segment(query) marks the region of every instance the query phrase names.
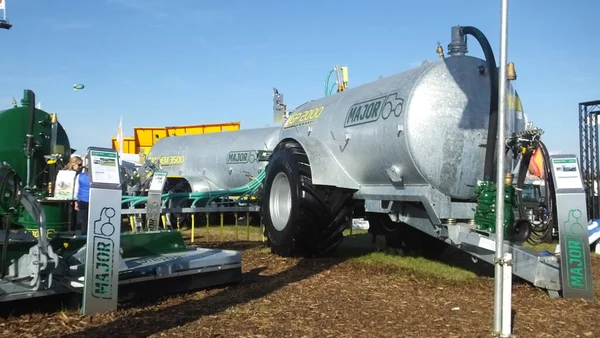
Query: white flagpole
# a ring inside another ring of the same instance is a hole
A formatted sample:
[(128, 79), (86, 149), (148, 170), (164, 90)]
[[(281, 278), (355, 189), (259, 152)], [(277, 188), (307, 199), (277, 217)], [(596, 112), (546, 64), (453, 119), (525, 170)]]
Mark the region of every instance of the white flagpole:
[(494, 332), (497, 336), (504, 337), (511, 337), (511, 322), (512, 272), (505, 262), (508, 257), (509, 262), (512, 256), (504, 257), (504, 182), (505, 160), (504, 142), (505, 138), (505, 117), (507, 109), (507, 104), (506, 100), (507, 94), (507, 76), (506, 72), (507, 60), (508, 13), (508, 0), (501, 0), (501, 23), (499, 69), (498, 132), (496, 175), (497, 184), (496, 199), (496, 228), (495, 273), (494, 279), (495, 283), (494, 298)]
[(124, 152), (124, 148), (123, 150), (124, 145), (123, 132), (123, 121), (121, 116), (120, 119), (118, 131), (118, 141), (117, 139), (119, 146), (119, 154), (123, 154)]

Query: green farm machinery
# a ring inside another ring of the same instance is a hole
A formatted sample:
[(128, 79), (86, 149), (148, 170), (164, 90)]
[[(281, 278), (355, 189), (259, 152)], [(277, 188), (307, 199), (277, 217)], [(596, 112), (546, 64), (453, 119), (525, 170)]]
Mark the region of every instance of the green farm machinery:
[[(59, 173), (74, 151), (70, 146), (69, 139), (63, 126), (57, 121), (56, 114), (50, 114), (35, 107), (35, 93), (26, 89), (20, 106), (13, 102), (14, 107), (0, 112), (0, 213), (2, 228), (0, 235), (1, 256), (0, 265), (0, 303), (12, 302), (52, 295), (82, 295), (87, 287), (90, 295), (95, 296), (104, 281), (96, 278), (105, 274), (114, 275), (118, 284), (118, 293), (111, 293), (112, 298), (121, 300), (144, 295), (185, 291), (225, 284), (236, 283), (241, 279), (241, 254), (236, 251), (187, 247), (181, 234), (177, 231), (155, 229), (151, 231), (121, 231), (121, 218), (111, 220), (110, 208), (102, 208), (103, 215), (108, 219), (94, 220), (90, 210), (90, 229), (100, 221), (102, 228), (112, 222), (118, 230), (118, 246), (114, 251), (113, 262), (120, 262), (111, 268), (115, 271), (99, 272), (90, 268), (91, 274), (86, 274), (86, 266), (100, 267), (98, 261), (91, 265), (85, 265), (91, 256), (88, 252), (89, 238), (93, 238), (94, 248), (93, 254), (101, 258), (97, 241), (99, 237), (94, 235), (82, 236), (73, 230), (73, 198), (57, 197), (55, 184)], [(123, 186), (127, 181), (120, 169), (116, 186)], [(120, 207), (124, 200), (119, 192), (115, 200), (110, 202)], [(107, 149), (107, 153), (119, 161), (117, 153)], [(95, 280), (87, 284), (87, 276), (92, 276)], [(85, 160), (90, 159), (89, 150)]]

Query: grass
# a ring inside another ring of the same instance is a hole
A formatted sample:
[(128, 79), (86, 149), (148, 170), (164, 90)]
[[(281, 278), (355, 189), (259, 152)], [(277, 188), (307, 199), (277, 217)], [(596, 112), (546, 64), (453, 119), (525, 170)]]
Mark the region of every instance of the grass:
[(340, 255), (350, 256), (350, 261), (359, 265), (367, 267), (382, 267), (390, 269), (393, 274), (404, 274), (407, 272), (412, 273), (426, 277), (441, 279), (451, 282), (466, 282), (474, 279), (476, 274), (462, 268), (453, 266), (447, 263), (428, 259), (422, 257), (402, 256), (397, 256), (375, 251), (375, 244), (372, 243), (371, 237), (366, 230), (348, 230), (344, 232), (345, 238), (344, 242), (340, 248)]
[[(392, 274), (401, 274), (412, 273), (426, 277), (440, 279), (450, 282), (467, 282), (476, 279), (476, 273), (466, 269), (462, 266), (458, 267), (451, 263), (449, 258), (441, 262), (420, 257), (395, 256), (376, 251), (376, 246), (372, 242), (367, 230), (347, 229), (344, 233), (344, 241), (335, 257), (345, 259), (351, 263), (370, 268), (383, 268), (390, 269)], [(213, 225), (207, 226), (203, 224), (195, 227), (195, 240), (193, 244), (200, 246), (204, 243), (224, 242), (224, 246), (229, 242), (261, 242), (265, 240), (263, 236), (262, 228), (257, 226), (247, 227), (244, 223), (236, 227), (232, 225)], [(535, 246), (525, 243), (526, 247), (539, 252), (545, 250), (554, 252), (557, 243), (543, 243)], [(268, 255), (269, 249), (261, 246), (250, 249), (254, 251), (258, 250)], [(189, 238), (190, 229), (181, 230), (184, 236)]]
[[(376, 251), (376, 247), (371, 241), (371, 236), (364, 230), (348, 230), (344, 231), (345, 238), (335, 258), (345, 259), (352, 264), (372, 268), (376, 267), (390, 269), (392, 274), (401, 274), (412, 273), (424, 276), (455, 282), (465, 282), (475, 278), (476, 274), (470, 271), (441, 262), (435, 261), (420, 257), (411, 257), (395, 256)], [(254, 242), (263, 241), (262, 231), (261, 227), (253, 226), (238, 225), (237, 229), (233, 226), (210, 225), (208, 228), (204, 225), (195, 227), (195, 240), (193, 244), (201, 246), (203, 243), (219, 241), (227, 242), (232, 241), (249, 241)], [(268, 248), (258, 247), (251, 250), (259, 250), (265, 253), (269, 252)], [(184, 236), (188, 237), (191, 230), (183, 230)]]
[(528, 243), (525, 243), (524, 246), (532, 250), (539, 252), (546, 250), (550, 252), (554, 253), (555, 250), (557, 245), (558, 245), (558, 241), (554, 241), (556, 242), (546, 243), (542, 243), (534, 246)]
[(452, 282), (466, 282), (476, 279), (476, 274), (470, 271), (456, 267), (440, 262), (419, 257), (405, 257), (393, 256), (379, 252), (375, 252), (367, 255), (354, 258), (353, 261), (359, 264), (369, 267), (375, 267), (375, 266), (392, 268), (393, 273), (397, 273), (410, 272), (427, 277), (432, 277), (437, 279), (441, 279)]
[[(205, 225), (195, 226), (194, 237), (194, 244), (200, 244), (204, 242), (210, 242), (212, 243), (222, 241), (220, 242), (231, 241), (249, 241), (254, 242), (259, 241), (263, 241), (262, 231), (261, 227), (254, 226), (238, 225), (237, 227), (233, 225), (225, 225), (221, 227), (220, 225), (213, 225), (207, 226)], [(191, 229), (182, 229), (181, 231), (187, 238), (191, 233)]]

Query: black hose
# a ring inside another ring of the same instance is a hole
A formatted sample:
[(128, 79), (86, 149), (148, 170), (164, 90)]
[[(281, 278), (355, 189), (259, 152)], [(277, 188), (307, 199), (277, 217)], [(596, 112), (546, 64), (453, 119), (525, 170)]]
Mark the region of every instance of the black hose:
[(2, 240), (2, 252), (0, 258), (0, 278), (4, 278), (7, 259), (10, 234), (10, 227), (12, 222), (12, 218), (20, 202), (21, 182), (16, 173), (11, 167), (0, 165), (0, 208), (7, 213), (3, 221), (4, 225), (4, 237)]
[(498, 114), (497, 110), (498, 104), (498, 72), (493, 51), (485, 35), (478, 29), (472, 26), (465, 26), (460, 29), (461, 35), (472, 35), (479, 43), (484, 53), (485, 59), (490, 75), (491, 89), (488, 131), (486, 146), (486, 153), (484, 165), (484, 180), (493, 180), (495, 170), (494, 166), (495, 158), (495, 151), (497, 134)]
[(19, 205), (20, 201), (20, 194), (22, 186), (22, 183), (15, 171), (11, 168), (0, 164), (0, 170), (2, 173), (0, 176), (0, 208), (7, 212), (11, 212)]
[(519, 208), (519, 218), (526, 219), (525, 210), (523, 203), (522, 191), (526, 177), (532, 155), (532, 151), (528, 149), (522, 156), (518, 173), (517, 182), (516, 192)]
[(527, 241), (532, 245), (537, 245), (550, 240), (552, 235), (553, 226), (555, 222), (556, 208), (555, 198), (556, 200), (554, 183), (552, 179), (552, 173), (550, 163), (550, 156), (546, 146), (542, 141), (538, 141), (540, 150), (543, 158), (543, 168), (545, 179), (545, 185), (546, 207), (549, 213), (548, 218), (543, 227), (539, 228), (533, 228), (531, 238)]
[(35, 107), (35, 93), (30, 90), (26, 90), (29, 98), (29, 108), (30, 116), (28, 128), (27, 133), (26, 147), (27, 167), (27, 179), (26, 183), (27, 187), (30, 187), (32, 182), (31, 173), (32, 169), (31, 166), (33, 151), (33, 142), (36, 110)]

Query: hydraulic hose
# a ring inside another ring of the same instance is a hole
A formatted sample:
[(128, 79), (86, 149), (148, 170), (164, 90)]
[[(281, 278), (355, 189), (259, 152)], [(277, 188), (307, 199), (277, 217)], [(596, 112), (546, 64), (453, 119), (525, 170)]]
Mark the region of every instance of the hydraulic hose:
[(546, 207), (549, 213), (549, 217), (545, 225), (540, 228), (536, 228), (532, 229), (532, 234), (528, 242), (532, 245), (537, 245), (550, 239), (552, 235), (553, 225), (555, 222), (556, 208), (555, 197), (555, 188), (552, 178), (551, 180), (552, 174), (550, 164), (550, 156), (546, 146), (542, 141), (538, 141), (540, 150), (543, 158), (543, 168), (545, 179), (545, 185)]
[(488, 131), (486, 146), (486, 152), (484, 166), (484, 180), (493, 180), (494, 174), (495, 151), (497, 134), (498, 112), (498, 71), (493, 51), (485, 35), (478, 29), (472, 26), (465, 26), (460, 29), (462, 35), (471, 35), (477, 40), (483, 50), (485, 59), (489, 72), (491, 85), (489, 118)]
[(519, 206), (519, 216), (522, 220), (526, 218), (525, 212), (525, 208), (523, 206), (523, 198), (522, 191), (526, 177), (532, 155), (532, 151), (528, 150), (524, 155), (523, 153), (521, 160), (519, 168), (517, 182), (516, 193)]
[(328, 74), (326, 78), (325, 89), (325, 96), (329, 96), (331, 91), (329, 88), (329, 84), (331, 76), (334, 71), (333, 68)]
[(333, 92), (336, 87), (336, 86), (335, 82), (329, 89), (327, 96), (332, 95)]
[[(161, 199), (163, 199), (163, 207), (166, 205), (167, 201), (173, 198), (184, 198), (196, 201), (205, 200), (209, 203), (219, 198), (223, 198), (229, 196), (251, 196), (259, 189), (267, 172), (263, 170), (249, 183), (243, 186), (231, 189), (202, 192), (192, 192), (166, 193), (162, 194)], [(147, 200), (148, 196), (124, 196), (122, 199), (122, 203), (131, 203), (132, 207)]]

